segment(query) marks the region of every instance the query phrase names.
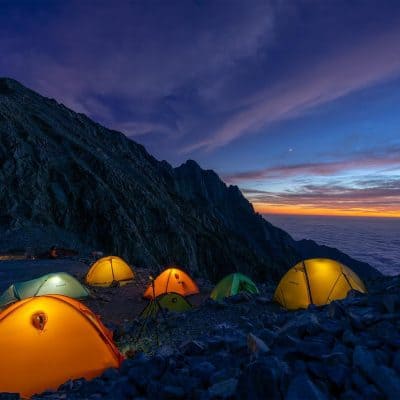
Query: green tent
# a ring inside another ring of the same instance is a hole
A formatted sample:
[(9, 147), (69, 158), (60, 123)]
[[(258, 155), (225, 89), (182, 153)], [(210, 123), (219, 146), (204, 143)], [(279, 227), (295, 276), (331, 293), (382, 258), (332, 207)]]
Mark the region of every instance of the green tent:
[(223, 299), (223, 298), (235, 295), (240, 292), (245, 292), (253, 294), (258, 294), (259, 292), (254, 282), (248, 277), (240, 273), (233, 273), (223, 278), (214, 288), (211, 293), (210, 297), (214, 300), (218, 301)]
[[(192, 307), (190, 303), (182, 296), (176, 293), (167, 293), (157, 297), (158, 302), (162, 309), (166, 309), (172, 312), (182, 312), (190, 310)], [(159, 308), (155, 301), (150, 301), (148, 305), (144, 309), (140, 315), (142, 317), (152, 316), (153, 317), (157, 315)]]
[(36, 279), (16, 283), (10, 286), (0, 297), (0, 307), (3, 307), (9, 304), (25, 298), (42, 295), (51, 294), (58, 294), (68, 296), (74, 298), (83, 298), (89, 296), (89, 292), (77, 279), (65, 272), (57, 272), (48, 274)]

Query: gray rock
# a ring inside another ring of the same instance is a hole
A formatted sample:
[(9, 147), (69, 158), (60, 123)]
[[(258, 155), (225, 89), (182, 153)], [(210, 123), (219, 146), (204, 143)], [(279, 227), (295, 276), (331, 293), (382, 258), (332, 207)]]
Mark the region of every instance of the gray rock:
[(204, 353), (206, 349), (206, 345), (202, 342), (197, 340), (189, 340), (180, 345), (179, 349), (183, 354), (188, 355), (199, 355)]
[(164, 358), (172, 357), (176, 351), (173, 346), (167, 345), (163, 345), (157, 349), (155, 354)]
[(183, 388), (178, 386), (172, 385), (167, 385), (162, 388), (161, 394), (162, 393), (163, 398), (174, 400), (172, 399), (181, 399), (185, 398), (185, 392)]
[(332, 366), (341, 365), (346, 365), (350, 364), (350, 360), (346, 353), (342, 352), (331, 352), (333, 353), (322, 355), (321, 358), (321, 362), (322, 362), (326, 365)]
[(107, 395), (108, 398), (118, 400), (116, 399), (132, 398), (139, 394), (136, 388), (136, 387), (129, 382), (127, 377), (124, 377), (114, 382), (113, 383), (110, 387), (110, 389)]
[(360, 341), (358, 337), (349, 329), (348, 329), (344, 331), (342, 338), (343, 343), (347, 345), (347, 346), (351, 346), (353, 347), (358, 344), (359, 344)]
[(397, 295), (391, 294), (386, 294), (388, 295), (383, 295), (381, 299), (381, 303), (383, 306), (384, 310), (390, 313), (393, 313), (398, 310), (399, 299)]
[(270, 350), (267, 344), (261, 339), (255, 335), (251, 333), (250, 333), (247, 338), (247, 344), (251, 354), (256, 357), (261, 354), (265, 354), (269, 352)]
[(267, 328), (263, 328), (263, 329), (257, 332), (257, 336), (261, 338), (268, 346), (272, 345), (277, 336), (277, 334), (271, 330)]
[(223, 368), (225, 369), (220, 369), (213, 373), (211, 377), (210, 378), (210, 384), (214, 384), (231, 378), (237, 378), (237, 377), (239, 373), (239, 368)]
[(238, 380), (234, 378), (232, 378), (219, 382), (216, 383), (209, 388), (208, 391), (211, 397), (211, 398), (228, 399), (233, 397), (236, 391), (236, 389), (238, 384)]
[(296, 346), (296, 350), (297, 352), (306, 356), (316, 358), (318, 359), (323, 356), (330, 354), (331, 350), (331, 342), (330, 338), (313, 336), (315, 337), (308, 337), (307, 340), (299, 341)]
[(394, 354), (393, 359), (392, 367), (400, 374), (400, 352), (399, 350)]
[[(365, 400), (365, 398), (354, 390), (348, 390), (344, 392), (340, 398), (342, 400)], [(369, 400), (369, 398), (367, 399)]]
[(88, 399), (91, 400), (101, 400), (103, 399), (103, 395), (99, 393), (96, 393), (89, 395)]
[(251, 296), (249, 293), (242, 291), (244, 292), (239, 292), (238, 294), (231, 296), (228, 297), (224, 300), (228, 303), (233, 304), (237, 304), (247, 302), (251, 300)]
[(366, 378), (360, 372), (356, 370), (355, 372), (354, 370), (351, 376), (353, 386), (359, 390), (360, 391), (362, 391), (363, 387), (365, 387), (369, 384)]
[(304, 312), (291, 319), (284, 325), (281, 328), (278, 332), (278, 335), (287, 334), (295, 335), (301, 337), (305, 335), (315, 335), (321, 331), (321, 326), (317, 317), (314, 313)]
[(101, 377), (105, 380), (114, 380), (118, 378), (119, 376), (119, 370), (115, 368), (110, 368), (105, 371), (104, 372)]
[(400, 379), (399, 374), (392, 369), (385, 366), (378, 365), (374, 368), (370, 377), (370, 378), (374, 383), (385, 395), (388, 400), (396, 400), (400, 399)]
[(270, 303), (270, 301), (267, 297), (259, 296), (256, 298), (256, 302), (259, 304), (265, 305), (266, 304)]
[(325, 365), (325, 369), (328, 380), (336, 386), (336, 387), (341, 388), (345, 386), (346, 382), (348, 382), (349, 381), (351, 376), (351, 372), (350, 368), (346, 366), (341, 364), (338, 364), (334, 366), (330, 365)]
[(205, 341), (207, 345), (208, 348), (212, 351), (219, 350), (223, 348), (224, 346), (224, 340), (222, 336), (210, 336), (212, 337), (208, 337)]
[(336, 301), (332, 301), (327, 307), (327, 312), (329, 317), (335, 320), (337, 320), (346, 315), (346, 312), (343, 306), (340, 302)]
[(368, 377), (371, 378), (372, 375), (375, 368), (375, 361), (373, 353), (372, 353), (365, 348), (361, 346), (356, 346), (353, 355), (353, 365), (361, 371)]
[(333, 335), (337, 335), (341, 334), (344, 330), (345, 328), (343, 324), (341, 321), (333, 319), (326, 319), (320, 325), (321, 329), (325, 332)]
[(290, 382), (285, 398), (285, 400), (305, 400), (303, 399), (312, 400), (328, 400), (327, 395), (322, 391), (311, 381), (310, 377), (306, 374), (302, 374), (293, 378)]
[(249, 364), (239, 377), (238, 394), (240, 399), (263, 400), (263, 399), (276, 400), (281, 399), (282, 395), (282, 390), (286, 383), (289, 372), (288, 365), (274, 357), (267, 357), (265, 358), (261, 358), (257, 361)]
[(375, 349), (374, 351), (374, 355), (375, 361), (377, 365), (384, 365), (388, 366), (390, 362), (390, 353), (381, 349)]
[(232, 353), (238, 355), (240, 354), (243, 355), (247, 354), (247, 342), (246, 337), (245, 335), (238, 332), (235, 332), (231, 334), (227, 334), (223, 337), (225, 348), (227, 349)]
[(195, 364), (191, 370), (192, 375), (197, 376), (200, 378), (203, 383), (204, 384), (208, 384), (210, 381), (211, 376), (213, 375), (216, 370), (216, 367), (211, 363), (207, 361), (202, 361), (196, 365)]

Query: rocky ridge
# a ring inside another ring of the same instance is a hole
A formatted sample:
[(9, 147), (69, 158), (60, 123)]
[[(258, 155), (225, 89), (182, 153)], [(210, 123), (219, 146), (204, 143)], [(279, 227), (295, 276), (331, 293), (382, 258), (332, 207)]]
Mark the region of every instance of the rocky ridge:
[(122, 256), (134, 265), (151, 266), (173, 263), (184, 266), (194, 274), (215, 280), (234, 270), (239, 270), (259, 280), (271, 279), (278, 280), (285, 271), (301, 258), (319, 255), (333, 256), (347, 264), (363, 277), (380, 275), (367, 264), (359, 262), (334, 249), (322, 247), (313, 242), (305, 243), (294, 241), (287, 233), (265, 221), (252, 207), (236, 186), (226, 186), (213, 171), (202, 170), (193, 160), (173, 169), (166, 161), (160, 162), (147, 153), (144, 147), (128, 139), (121, 133), (107, 129), (83, 115), (74, 112), (54, 100), (43, 97), (11, 79), (2, 78), (0, 82), (0, 186), (0, 252), (28, 247), (47, 249), (51, 244), (82, 249), (99, 249)]

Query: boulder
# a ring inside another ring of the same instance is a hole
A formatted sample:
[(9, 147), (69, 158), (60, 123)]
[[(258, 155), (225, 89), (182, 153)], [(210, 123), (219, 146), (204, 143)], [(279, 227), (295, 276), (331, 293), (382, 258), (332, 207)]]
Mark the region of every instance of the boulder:
[(393, 359), (392, 366), (394, 370), (396, 370), (399, 375), (400, 373), (400, 350), (399, 350), (394, 354)]
[(238, 380), (234, 378), (231, 378), (226, 380), (218, 382), (212, 385), (208, 390), (208, 392), (211, 398), (225, 399), (229, 399), (233, 397), (236, 391)]
[(388, 400), (396, 400), (400, 399), (400, 378), (398, 373), (391, 368), (384, 366), (379, 365), (374, 368), (370, 377), (373, 382), (385, 395)]
[(240, 376), (239, 381), (238, 390), (239, 398), (243, 399), (260, 400), (266, 399), (273, 400), (277, 400), (282, 398), (283, 389), (286, 383), (289, 372), (288, 365), (275, 357), (263, 357), (257, 361), (249, 364)]
[(191, 369), (191, 374), (200, 378), (204, 385), (207, 385), (210, 381), (211, 377), (214, 373), (216, 371), (216, 367), (211, 363), (208, 361), (202, 361), (197, 364), (194, 365)]
[(264, 354), (269, 352), (270, 350), (267, 344), (261, 339), (255, 335), (251, 333), (250, 333), (247, 338), (247, 342), (248, 348), (251, 354), (256, 357), (260, 354)]
[(161, 397), (163, 398), (172, 400), (177, 399), (181, 399), (185, 398), (185, 392), (183, 388), (179, 386), (171, 385), (166, 385), (161, 388)]
[(203, 342), (196, 340), (190, 340), (186, 341), (180, 345), (179, 349), (183, 354), (188, 355), (199, 355), (203, 354), (206, 350), (206, 346)]
[(321, 390), (315, 385), (307, 374), (303, 373), (303, 374), (298, 375), (291, 380), (289, 385), (285, 396), (285, 400), (305, 400), (303, 399), (312, 400), (328, 400), (329, 397)]
[(356, 346), (353, 355), (353, 363), (354, 367), (358, 368), (364, 375), (370, 378), (373, 374), (375, 367), (375, 359), (373, 353), (369, 351), (365, 348), (361, 346)]

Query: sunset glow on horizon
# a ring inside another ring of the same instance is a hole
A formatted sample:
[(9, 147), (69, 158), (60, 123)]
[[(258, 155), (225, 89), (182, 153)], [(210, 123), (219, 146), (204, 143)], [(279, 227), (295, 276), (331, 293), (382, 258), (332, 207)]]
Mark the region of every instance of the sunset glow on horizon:
[(252, 203), (255, 211), (261, 214), (266, 215), (272, 214), (275, 215), (288, 215), (311, 216), (329, 216), (352, 217), (363, 217), (396, 218), (400, 218), (400, 210), (396, 209), (389, 210), (365, 209), (360, 208), (356, 209), (326, 208), (322, 208), (317, 205), (301, 205), (295, 206), (274, 204), (256, 203)]

